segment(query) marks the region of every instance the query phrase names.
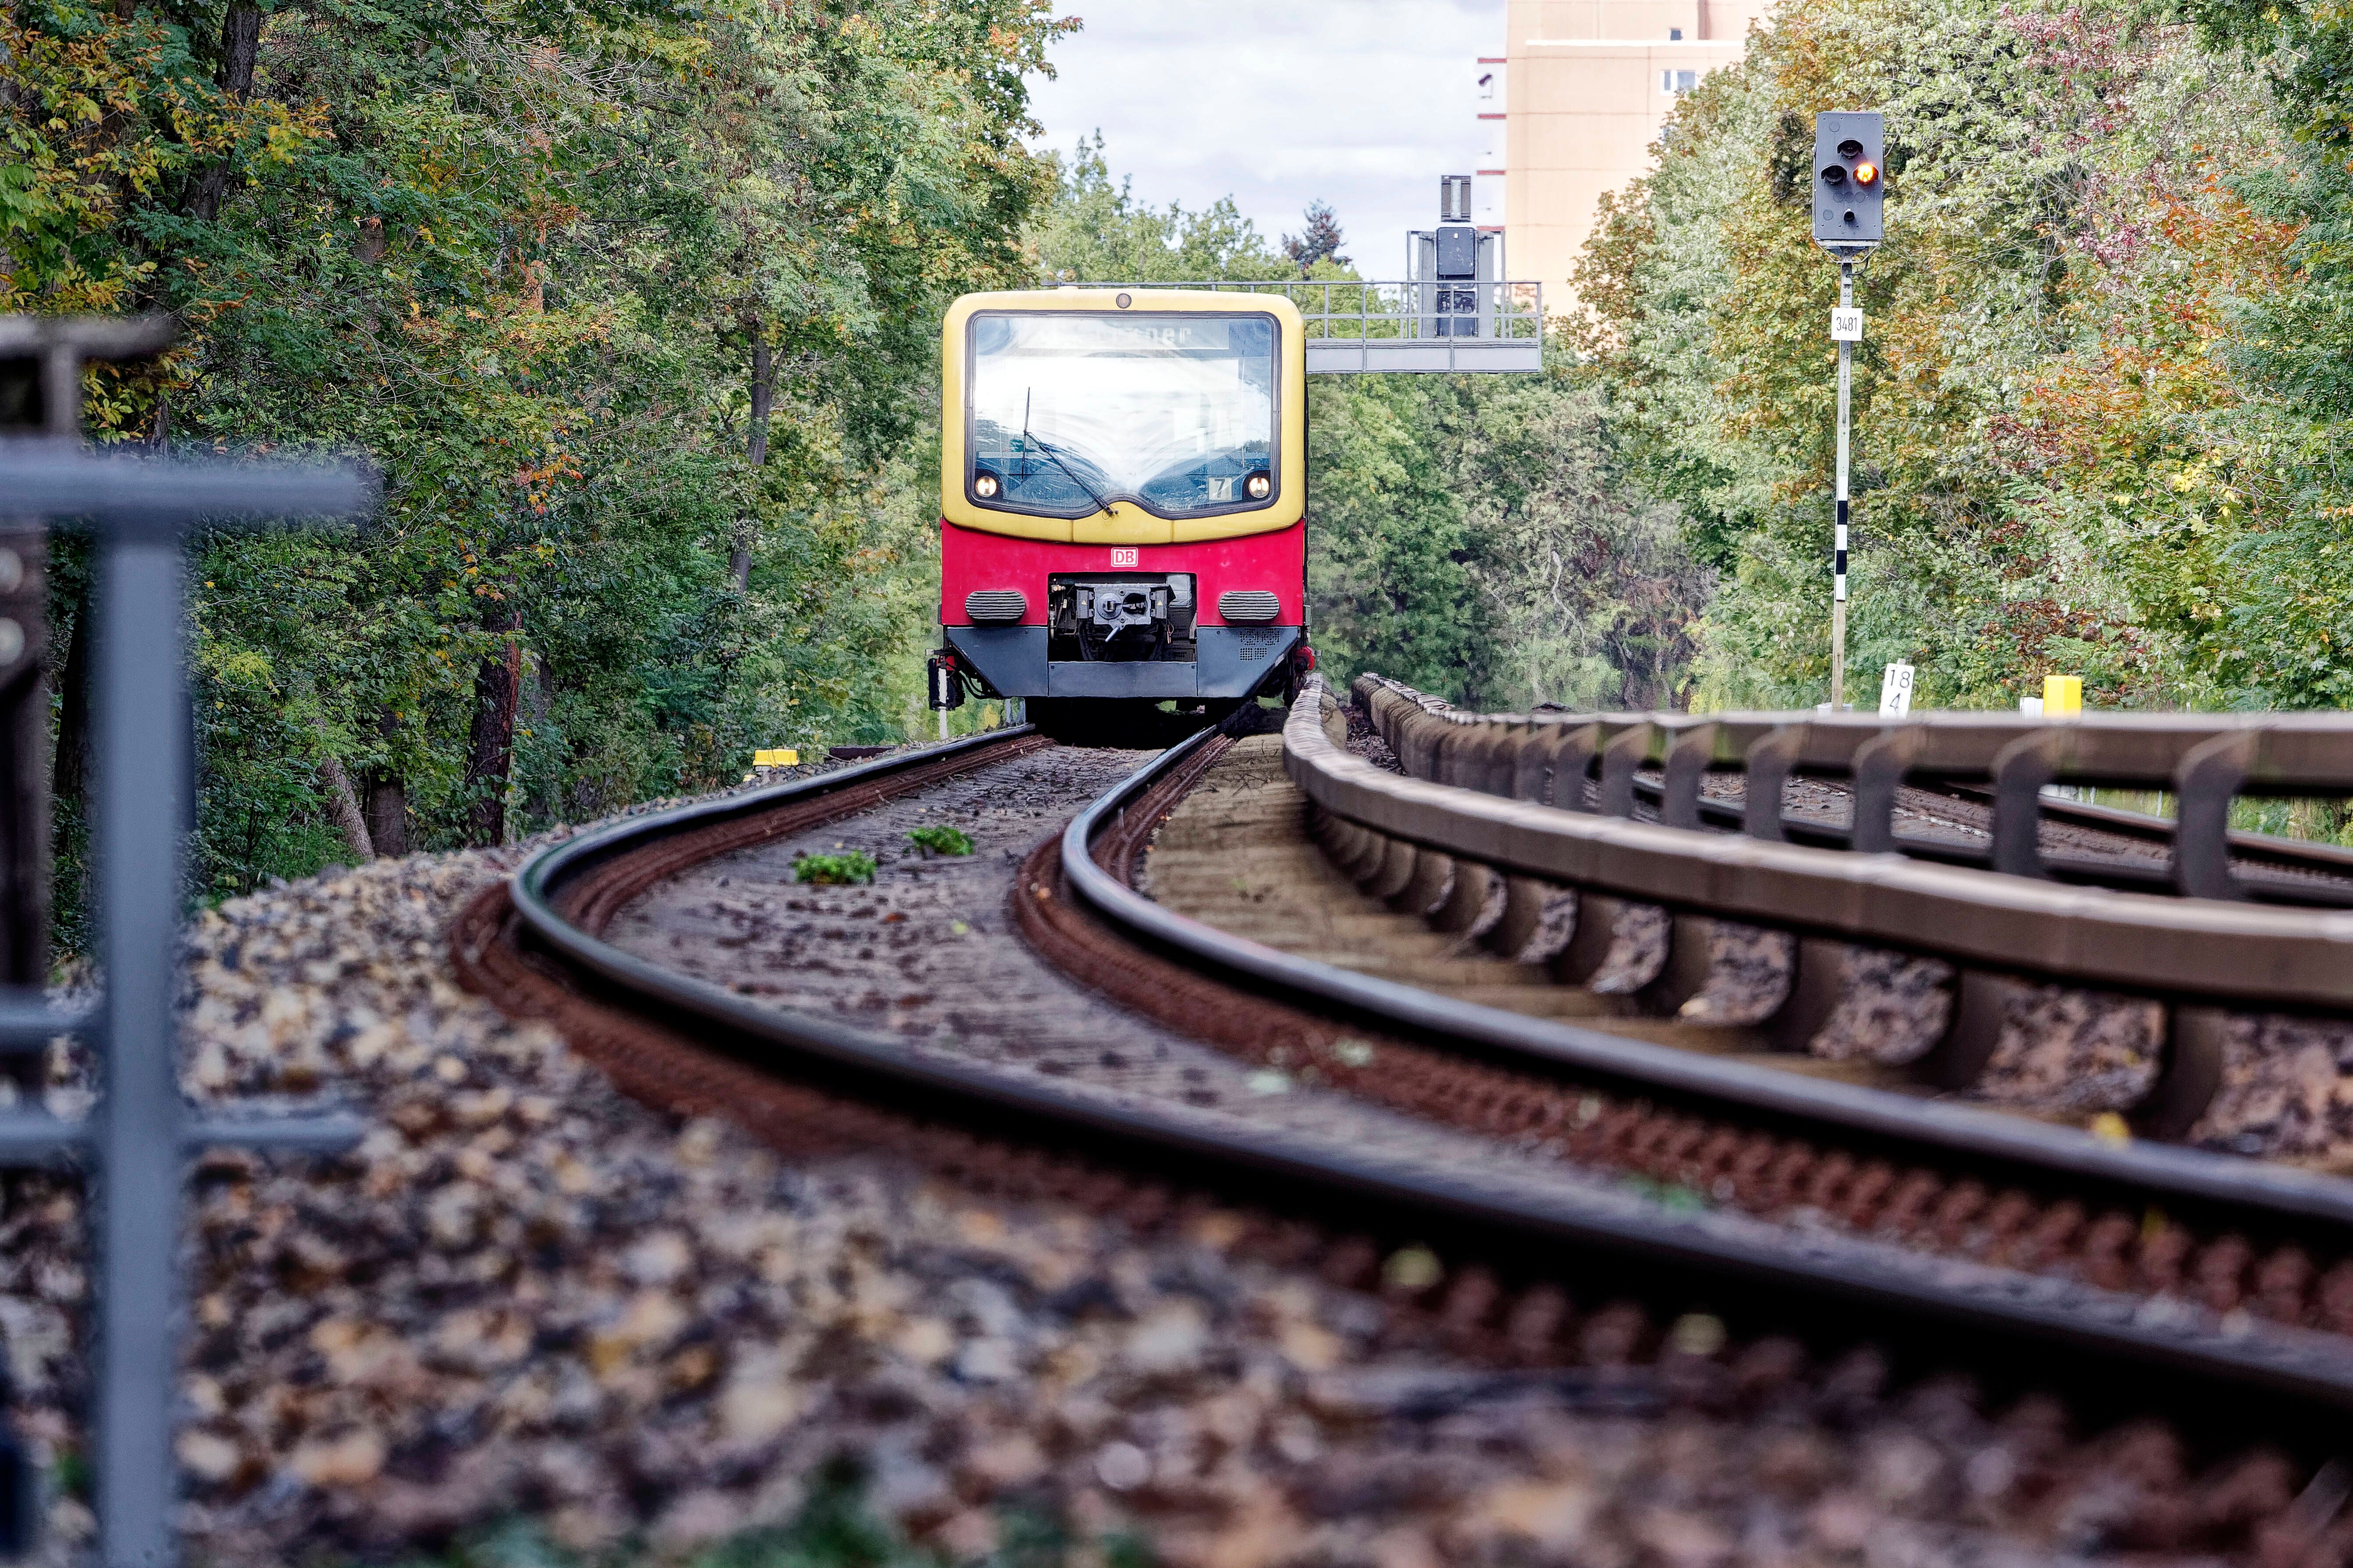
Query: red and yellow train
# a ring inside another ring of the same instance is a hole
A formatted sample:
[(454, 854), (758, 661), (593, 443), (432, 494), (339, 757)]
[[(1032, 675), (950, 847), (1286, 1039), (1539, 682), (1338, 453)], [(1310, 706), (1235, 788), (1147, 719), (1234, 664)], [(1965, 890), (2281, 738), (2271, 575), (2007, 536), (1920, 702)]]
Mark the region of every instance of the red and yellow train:
[(1262, 694), (1289, 695), (1314, 658), (1305, 643), (1305, 354), (1301, 315), (1286, 299), (1247, 294), (1103, 287), (965, 295), (947, 312), (943, 337), (941, 650), (932, 659), (933, 703), (953, 706), (968, 685), (989, 696), (1026, 699), (1030, 718), (1050, 732), (1075, 738), (1119, 733), (1162, 703), (1208, 721)]

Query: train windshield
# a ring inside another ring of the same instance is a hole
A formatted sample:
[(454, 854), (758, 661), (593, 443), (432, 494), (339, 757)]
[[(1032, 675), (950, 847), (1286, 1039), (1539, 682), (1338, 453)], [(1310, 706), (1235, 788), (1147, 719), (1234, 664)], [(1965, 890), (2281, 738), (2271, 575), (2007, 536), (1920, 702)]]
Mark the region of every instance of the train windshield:
[(974, 318), (968, 384), (974, 495), (994, 508), (1081, 516), (1124, 500), (1165, 517), (1267, 505), (1278, 482), (1273, 463), (1277, 331), (1267, 314), (984, 313)]

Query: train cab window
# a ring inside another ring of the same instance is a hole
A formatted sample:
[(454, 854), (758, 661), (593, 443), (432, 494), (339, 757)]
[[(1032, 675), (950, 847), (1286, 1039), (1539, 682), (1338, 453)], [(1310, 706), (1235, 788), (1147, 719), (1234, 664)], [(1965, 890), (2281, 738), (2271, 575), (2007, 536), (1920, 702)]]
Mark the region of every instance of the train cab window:
[(1166, 520), (1270, 506), (1275, 492), (1277, 325), (1267, 314), (1085, 312), (977, 313), (970, 328), (967, 493), (981, 506), (1044, 515), (1081, 517), (1125, 501)]

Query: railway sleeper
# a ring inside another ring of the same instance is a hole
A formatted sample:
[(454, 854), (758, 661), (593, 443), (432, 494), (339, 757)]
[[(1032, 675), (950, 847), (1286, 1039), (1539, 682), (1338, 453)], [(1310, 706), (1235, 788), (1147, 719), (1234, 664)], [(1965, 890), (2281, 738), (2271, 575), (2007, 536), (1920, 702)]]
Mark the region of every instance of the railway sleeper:
[[(1636, 1013), (1704, 1027), (1741, 1027), (1757, 1030), (1774, 1051), (1807, 1054), (1852, 986), (1850, 944), (1752, 927), (1507, 873), (1388, 837), (1317, 809), (1314, 835), (1343, 871), (1398, 910), (1421, 915), (1434, 931), (1477, 938), (1498, 955), (1548, 964), (1554, 980), (1623, 999)], [(2158, 1065), (2144, 1094), (2124, 1112), (2137, 1136), (2177, 1142), (2190, 1131), (2220, 1089), (2229, 1015), (2225, 1009), (2176, 1002), (2166, 1007)], [(1947, 1023), (1935, 1042), (1909, 1064), (1910, 1077), (1937, 1090), (1959, 1093), (1978, 1085), (1993, 1061), (2008, 1016), (2036, 981), (2022, 975), (1959, 968), (1945, 982)], [(1734, 974), (1726, 962), (1727, 933), (1778, 940), (1780, 974), (1764, 1002), (1739, 994), (1756, 989), (1755, 974)], [(1547, 924), (1565, 930), (1551, 952), (1540, 951), (1539, 934)], [(1456, 766), (1467, 774), (1474, 759), (1466, 754)]]
[(1366, 891), (1377, 899), (1394, 902), (1413, 880), (1418, 853), (1414, 847), (1406, 841), (1393, 839), (1387, 842), (1381, 858), (1364, 885)]
[(1419, 850), (1414, 853), (1412, 873), (1405, 887), (1388, 900), (1394, 910), (1429, 919), (1444, 907), (1451, 892), (1455, 873), (1453, 858), (1434, 850)]
[[(1483, 934), (1483, 931), (1473, 931), (1479, 926), (1493, 896), (1501, 899), (1504, 879), (1482, 864), (1456, 859), (1453, 863), (1446, 898), (1430, 914), (1429, 922), (1439, 931), (1468, 937)], [(1488, 919), (1485, 925), (1491, 928), (1494, 920)]]

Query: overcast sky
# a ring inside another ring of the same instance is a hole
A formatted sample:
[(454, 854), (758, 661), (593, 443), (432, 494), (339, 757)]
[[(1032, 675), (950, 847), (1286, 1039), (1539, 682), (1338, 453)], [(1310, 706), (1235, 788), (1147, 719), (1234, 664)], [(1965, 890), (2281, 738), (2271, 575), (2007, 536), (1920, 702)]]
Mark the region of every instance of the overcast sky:
[(1081, 136), (1102, 131), (1113, 175), (1132, 174), (1135, 195), (1157, 206), (1176, 200), (1195, 210), (1229, 194), (1271, 242), (1300, 228), (1303, 207), (1318, 197), (1334, 205), (1357, 266), (1371, 277), (1396, 277), (1401, 272), (1405, 232), (1436, 222), (1439, 176), (1472, 171), (1484, 143), (1477, 119), (1475, 58), (1503, 53), (1504, 0), (1066, 0), (1086, 25), (1050, 51), (1059, 79), (1034, 81), (1033, 112), (1045, 132), (1039, 144), (1068, 153)]

